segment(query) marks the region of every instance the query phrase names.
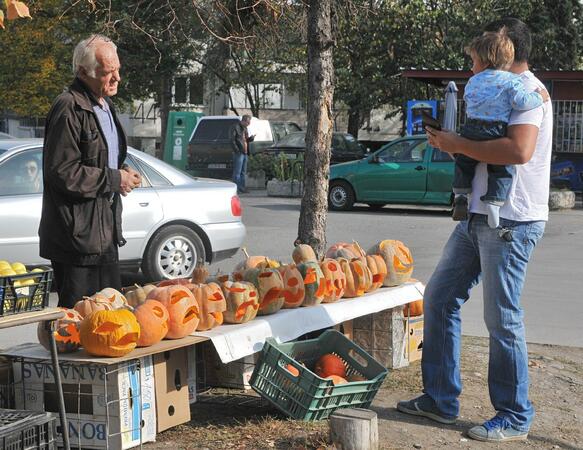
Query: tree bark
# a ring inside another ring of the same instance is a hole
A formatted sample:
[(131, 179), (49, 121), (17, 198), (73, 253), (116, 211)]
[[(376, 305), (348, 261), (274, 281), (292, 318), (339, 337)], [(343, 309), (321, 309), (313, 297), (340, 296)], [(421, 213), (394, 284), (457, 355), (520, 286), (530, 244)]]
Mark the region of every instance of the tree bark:
[(351, 107), (348, 113), (348, 127), (347, 132), (352, 135), (356, 139), (358, 139), (359, 130), (361, 126), (360, 118), (360, 112), (357, 108)]
[(298, 241), (312, 246), (319, 258), (324, 254), (326, 245), (327, 200), (329, 173), (330, 151), (333, 121), (332, 111), (333, 89), (333, 57), (332, 0), (309, 0), (307, 4), (308, 38), (308, 101), (305, 162), (304, 169), (304, 191), (302, 199), (298, 230)]
[(172, 78), (167, 75), (162, 78), (160, 86), (159, 99), (160, 97), (160, 109), (161, 131), (161, 143), (159, 151), (157, 151), (156, 155), (159, 159), (163, 159), (167, 126), (170, 109), (172, 98), (171, 85), (172, 87)]

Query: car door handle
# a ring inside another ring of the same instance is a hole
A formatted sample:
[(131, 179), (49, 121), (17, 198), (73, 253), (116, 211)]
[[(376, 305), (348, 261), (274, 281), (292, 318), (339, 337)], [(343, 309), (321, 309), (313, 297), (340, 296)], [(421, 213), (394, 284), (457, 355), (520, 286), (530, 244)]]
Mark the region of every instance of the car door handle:
[(416, 167), (415, 166), (415, 170), (420, 171), (425, 170), (425, 167), (420, 165)]
[(147, 207), (149, 204), (149, 202), (141, 202), (138, 204), (142, 207)]

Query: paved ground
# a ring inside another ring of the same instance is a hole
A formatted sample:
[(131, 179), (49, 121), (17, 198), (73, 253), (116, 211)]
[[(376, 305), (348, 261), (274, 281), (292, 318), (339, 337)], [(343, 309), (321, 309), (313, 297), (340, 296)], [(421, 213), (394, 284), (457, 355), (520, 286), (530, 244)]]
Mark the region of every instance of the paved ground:
[[(552, 213), (544, 238), (535, 251), (528, 273), (523, 299), (527, 329), (527, 339), (532, 342), (583, 347), (583, 336), (580, 332), (583, 321), (583, 273), (580, 266), (583, 261), (583, 210), (579, 201), (578, 209)], [(438, 210), (399, 209), (386, 207), (380, 211), (374, 212), (364, 206), (351, 212), (333, 212), (329, 213), (327, 236), (329, 243), (356, 239), (365, 249), (382, 239), (399, 239), (411, 248), (416, 264), (414, 277), (426, 282), (439, 258), (442, 248), (454, 225), (447, 212)], [(262, 254), (284, 261), (290, 261), (293, 242), (296, 238), (300, 204), (299, 199), (267, 198), (262, 191), (242, 196), (244, 211), (243, 216), (248, 232), (245, 244), (250, 254)], [(463, 311), (463, 334), (482, 336), (486, 334), (482, 318), (482, 297), (479, 285)], [(0, 348), (36, 339), (33, 327), (22, 327), (18, 329), (0, 331)], [(220, 269), (224, 272), (230, 271), (243, 255), (212, 265), (211, 272)]]

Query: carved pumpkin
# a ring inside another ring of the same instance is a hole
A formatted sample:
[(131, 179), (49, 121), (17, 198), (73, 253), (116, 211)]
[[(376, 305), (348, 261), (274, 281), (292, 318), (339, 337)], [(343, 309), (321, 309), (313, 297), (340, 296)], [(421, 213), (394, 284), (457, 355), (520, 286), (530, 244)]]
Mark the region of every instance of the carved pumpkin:
[(295, 308), (301, 306), (304, 301), (305, 295), (305, 289), (302, 275), (294, 264), (280, 266), (279, 271), (283, 280), (283, 287), (282, 294), (284, 298), (284, 304), (283, 308)]
[(192, 282), (191, 280), (187, 278), (176, 278), (174, 279), (169, 279), (160, 281), (157, 285), (157, 287), (178, 286), (185, 286), (193, 283)]
[(103, 289), (94, 295), (101, 295), (107, 298), (111, 304), (113, 309), (120, 309), (126, 307), (128, 304), (127, 300), (123, 294), (117, 290), (113, 288), (108, 287)]
[(369, 250), (368, 254), (377, 254), (382, 256), (386, 264), (388, 273), (383, 284), (385, 286), (396, 286), (407, 282), (411, 277), (414, 267), (414, 262), (409, 249), (400, 241), (396, 240), (383, 240)]
[(365, 258), (366, 254), (364, 251), (356, 241), (352, 242), (354, 243), (339, 242), (332, 245), (327, 251), (325, 257), (333, 259), (344, 258), (350, 260), (358, 258), (366, 262)]
[(91, 297), (85, 297), (79, 301), (75, 304), (73, 309), (79, 313), (82, 317), (86, 317), (91, 313), (95, 311), (102, 310), (112, 310), (114, 309), (111, 302), (106, 297), (99, 294), (95, 294)]
[(226, 303), (225, 298), (219, 285), (215, 283), (211, 283), (207, 284), (202, 284), (194, 285), (191, 289), (198, 303), (200, 311), (200, 320), (196, 330), (200, 331), (205, 331), (220, 325), (223, 323), (223, 313), (226, 309)]
[[(62, 318), (54, 321), (52, 331), (58, 353), (69, 353), (78, 350), (81, 344), (79, 330), (80, 324), (83, 319), (80, 313), (73, 309), (61, 308), (66, 315)], [(46, 322), (39, 322), (37, 330), (37, 334), (39, 342), (44, 348), (50, 351), (50, 344), (47, 331), (45, 327)]]
[(403, 314), (406, 317), (410, 317), (419, 316), (423, 315), (423, 299), (419, 299), (419, 300), (414, 301), (404, 305)]
[(144, 347), (153, 345), (161, 341), (167, 334), (169, 327), (169, 313), (165, 306), (157, 300), (150, 299), (137, 306), (134, 310), (134, 314), (140, 326), (140, 336), (137, 342), (137, 347)]
[(360, 259), (356, 258), (349, 261), (343, 258), (338, 258), (338, 261), (346, 277), (346, 287), (344, 295), (345, 298), (351, 298), (364, 295), (367, 284), (367, 268)]
[(327, 292), (327, 287), (326, 280), (319, 265), (316, 261), (307, 261), (298, 265), (297, 267), (303, 278), (305, 292), (305, 296), (303, 306), (311, 306), (319, 304), (322, 302)]
[(285, 300), (282, 293), (284, 287), (282, 278), (278, 270), (274, 268), (256, 268), (246, 270), (243, 275), (245, 281), (253, 283), (257, 290), (260, 304), (258, 314), (263, 315), (272, 314), (280, 310), (283, 306)]
[(323, 300), (323, 303), (331, 303), (340, 299), (344, 294), (346, 287), (346, 277), (338, 261), (326, 257), (320, 264), (320, 267), (326, 281), (326, 293)]
[(81, 344), (89, 354), (96, 356), (119, 357), (126, 355), (136, 347), (140, 334), (140, 326), (136, 318), (132, 312), (123, 309), (109, 311), (105, 310), (92, 312), (81, 322), (80, 329)]
[(295, 263), (298, 264), (311, 261), (318, 261), (314, 251), (310, 245), (306, 244), (300, 244), (294, 247), (292, 254), (292, 258)]
[(200, 311), (199, 306), (193, 294), (187, 287), (183, 286), (173, 285), (174, 286), (159, 287), (154, 289), (149, 293), (147, 298), (157, 300), (165, 306), (169, 314), (169, 329), (166, 338), (171, 339), (178, 339), (191, 334), (197, 328), (200, 318)]
[(255, 318), (259, 308), (259, 297), (256, 289), (253, 283), (242, 281), (240, 282), (226, 281), (221, 284), (226, 302), (227, 309), (224, 313), (224, 321), (227, 323), (245, 323)]
[(258, 268), (272, 268), (270, 269), (278, 268), (280, 265), (278, 261), (272, 260), (265, 256), (249, 256), (247, 251), (243, 246), (241, 249), (245, 256), (245, 260), (242, 261), (236, 265), (233, 274), (233, 279), (237, 281), (242, 281), (244, 278), (244, 273), (246, 270)]
[(370, 270), (372, 274), (372, 285), (369, 291), (375, 290), (379, 288), (383, 285), (384, 280), (387, 275), (387, 269), (386, 264), (383, 258), (379, 255), (367, 255), (366, 257), (367, 265)]
[(314, 371), (317, 375), (323, 378), (326, 378), (333, 375), (344, 378), (346, 378), (346, 369), (344, 361), (336, 355), (331, 353), (329, 353), (321, 356), (317, 361), (315, 366)]

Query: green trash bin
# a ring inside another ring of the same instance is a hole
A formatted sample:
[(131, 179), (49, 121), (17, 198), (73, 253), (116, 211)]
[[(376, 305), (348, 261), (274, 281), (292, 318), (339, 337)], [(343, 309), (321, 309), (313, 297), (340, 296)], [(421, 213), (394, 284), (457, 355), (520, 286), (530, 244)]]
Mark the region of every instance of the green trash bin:
[(203, 115), (202, 113), (181, 111), (171, 111), (169, 115), (165, 143), (163, 160), (177, 168), (183, 170), (187, 169), (188, 161), (188, 151), (189, 141), (198, 121)]

